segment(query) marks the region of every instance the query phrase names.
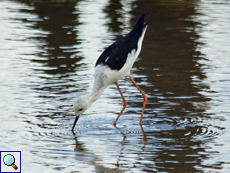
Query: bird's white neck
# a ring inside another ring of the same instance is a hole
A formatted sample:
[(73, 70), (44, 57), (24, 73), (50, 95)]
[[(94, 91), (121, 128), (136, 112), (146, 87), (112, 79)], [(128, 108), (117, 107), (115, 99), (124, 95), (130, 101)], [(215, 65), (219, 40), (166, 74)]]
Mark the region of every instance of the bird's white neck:
[(88, 95), (87, 93), (87, 98), (89, 102), (89, 106), (93, 104), (103, 93), (106, 88), (107, 88), (108, 84), (104, 84), (104, 82), (102, 78), (101, 79), (101, 75), (100, 77), (95, 77), (95, 79), (92, 90), (91, 91)]

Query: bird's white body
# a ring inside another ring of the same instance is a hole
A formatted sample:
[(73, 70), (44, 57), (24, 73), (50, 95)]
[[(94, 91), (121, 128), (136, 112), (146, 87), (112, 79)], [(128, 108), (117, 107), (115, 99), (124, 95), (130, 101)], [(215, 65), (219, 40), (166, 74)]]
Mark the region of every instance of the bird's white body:
[[(143, 39), (147, 28), (146, 26), (143, 30), (143, 33), (141, 37), (139, 38), (138, 43), (137, 49), (138, 50), (134, 49), (128, 54), (127, 60), (125, 64), (119, 71), (115, 70), (111, 70), (108, 66), (101, 65), (97, 65), (95, 68), (95, 78), (94, 82), (93, 87), (90, 93), (80, 97), (82, 97), (81, 101), (86, 103), (83, 104), (87, 105), (87, 108), (91, 106), (102, 94), (109, 84), (111, 84), (126, 76), (128, 76), (133, 65), (141, 50)], [(78, 111), (79, 103), (77, 100), (77, 103), (74, 104), (74, 110), (76, 114)], [(82, 114), (85, 110), (83, 108)]]

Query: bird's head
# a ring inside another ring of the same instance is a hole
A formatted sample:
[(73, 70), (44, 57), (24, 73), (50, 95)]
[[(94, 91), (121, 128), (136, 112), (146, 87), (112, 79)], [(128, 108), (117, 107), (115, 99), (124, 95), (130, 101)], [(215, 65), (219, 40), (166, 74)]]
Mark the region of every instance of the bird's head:
[(75, 102), (73, 106), (74, 111), (77, 116), (81, 116), (87, 109), (89, 106), (89, 100), (86, 100), (88, 99), (84, 97), (86, 96), (80, 96)]
[(75, 126), (77, 122), (79, 117), (86, 111), (91, 104), (90, 99), (89, 101), (88, 95), (83, 95), (85, 96), (80, 96), (75, 102), (73, 106), (74, 111), (76, 115), (76, 117), (72, 130), (73, 131)]

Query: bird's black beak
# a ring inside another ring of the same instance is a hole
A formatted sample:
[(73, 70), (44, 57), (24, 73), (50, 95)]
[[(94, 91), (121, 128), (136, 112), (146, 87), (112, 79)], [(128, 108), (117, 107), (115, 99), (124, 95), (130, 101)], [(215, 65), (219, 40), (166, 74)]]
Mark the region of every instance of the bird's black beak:
[(76, 117), (72, 128), (72, 133), (74, 130), (74, 128), (79, 118), (78, 114)]

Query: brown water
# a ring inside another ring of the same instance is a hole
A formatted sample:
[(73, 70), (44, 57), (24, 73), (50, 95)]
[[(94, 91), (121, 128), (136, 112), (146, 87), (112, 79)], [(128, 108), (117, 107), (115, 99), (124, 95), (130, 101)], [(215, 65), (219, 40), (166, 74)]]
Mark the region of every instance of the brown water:
[[(230, 2), (226, 0), (208, 1), (149, 1), (145, 0), (137, 1), (131, 0), (127, 1), (101, 0), (69, 1), (68, 3), (41, 1), (6, 0), (0, 2), (0, 54), (1, 62), (0, 69), (1, 73), (0, 78), (0, 140), (0, 150), (11, 150), (22, 151), (22, 172), (125, 172), (230, 172), (229, 154), (230, 142), (229, 113), (230, 97), (230, 53), (229, 49), (230, 41)], [(122, 107), (122, 101), (115, 85), (110, 85), (98, 101), (89, 108), (79, 120), (74, 134), (70, 131), (75, 117), (71, 106), (78, 96), (86, 93), (91, 89), (94, 76), (94, 65), (98, 57), (104, 48), (131, 30), (142, 13), (146, 13), (146, 21), (154, 18), (147, 31), (144, 41), (142, 51), (132, 70), (132, 75), (149, 98), (141, 127), (138, 123), (142, 107), (142, 99), (141, 95), (128, 79), (121, 79), (119, 83), (129, 105), (119, 120), (116, 129), (112, 124)]]

